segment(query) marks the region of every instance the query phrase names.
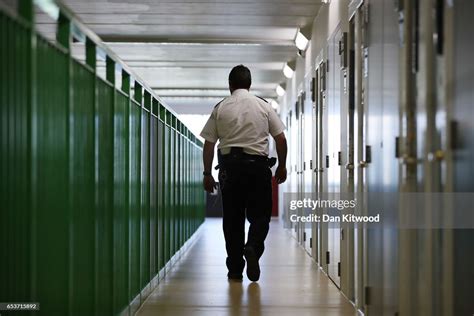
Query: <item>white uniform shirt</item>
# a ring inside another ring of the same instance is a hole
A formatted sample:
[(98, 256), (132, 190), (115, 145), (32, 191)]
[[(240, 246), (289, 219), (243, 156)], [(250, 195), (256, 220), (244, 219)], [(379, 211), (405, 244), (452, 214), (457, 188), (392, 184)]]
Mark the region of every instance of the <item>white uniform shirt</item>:
[(269, 152), (268, 135), (276, 136), (283, 132), (286, 128), (269, 103), (253, 95), (247, 89), (238, 89), (233, 92), (232, 95), (226, 98), (215, 107), (209, 119), (200, 134), (204, 139), (215, 144), (219, 140), (218, 147), (223, 154), (227, 154), (231, 147), (240, 147), (244, 148), (244, 152), (248, 154), (268, 156)]

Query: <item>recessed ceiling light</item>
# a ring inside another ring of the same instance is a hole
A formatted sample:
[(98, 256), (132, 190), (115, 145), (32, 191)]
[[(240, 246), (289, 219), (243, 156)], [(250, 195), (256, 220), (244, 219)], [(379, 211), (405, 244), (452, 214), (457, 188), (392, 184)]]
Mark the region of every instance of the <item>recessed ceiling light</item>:
[(312, 24), (308, 24), (302, 28), (298, 28), (297, 33), (295, 39), (295, 44), (300, 51), (305, 51), (311, 38), (312, 32)]
[(270, 102), (273, 109), (278, 110), (279, 106), (278, 102), (274, 101), (276, 100), (271, 100), (271, 102)]
[(289, 62), (285, 64), (283, 70), (283, 74), (284, 74), (286, 78), (291, 79), (293, 77), (295, 70), (295, 61), (291, 62)]
[(308, 44), (309, 40), (299, 31), (298, 32), (295, 39), (295, 43), (298, 49), (301, 50), (305, 50)]
[(284, 88), (280, 85), (279, 84), (276, 88), (276, 91), (277, 95), (281, 97), (281, 96), (285, 95), (286, 92)]

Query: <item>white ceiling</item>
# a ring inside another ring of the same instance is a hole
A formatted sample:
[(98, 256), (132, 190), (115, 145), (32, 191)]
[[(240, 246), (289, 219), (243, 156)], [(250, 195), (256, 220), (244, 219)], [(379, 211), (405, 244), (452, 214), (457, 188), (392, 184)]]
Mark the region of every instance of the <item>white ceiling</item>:
[(275, 89), (278, 83), (283, 81), (282, 69), (285, 62), (295, 57), (297, 53), (293, 40), (296, 34), (297, 28), (305, 26), (312, 22), (318, 11), (321, 4), (319, 0), (129, 0), (64, 0), (67, 6), (79, 16), (81, 20), (95, 32), (128, 64), (179, 113), (209, 113), (214, 105), (227, 95), (227, 79), (230, 69), (237, 64), (246, 64), (252, 71), (254, 93), (267, 98), (276, 98)]

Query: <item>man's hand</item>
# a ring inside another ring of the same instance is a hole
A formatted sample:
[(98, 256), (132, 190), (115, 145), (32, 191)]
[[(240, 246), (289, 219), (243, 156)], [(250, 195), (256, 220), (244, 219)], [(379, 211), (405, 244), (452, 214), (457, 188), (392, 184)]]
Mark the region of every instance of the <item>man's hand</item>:
[(204, 190), (210, 193), (212, 193), (217, 186), (211, 174), (211, 169), (214, 156), (214, 151), (215, 143), (206, 140), (204, 144), (203, 151), (203, 162), (204, 170), (208, 175), (204, 176), (203, 183)]
[(218, 188), (217, 187), (217, 185), (212, 175), (208, 176), (204, 176), (203, 182), (204, 190), (210, 193), (213, 193), (214, 189)]
[(285, 182), (287, 177), (287, 170), (285, 166), (279, 165), (276, 170), (275, 174), (275, 178), (278, 184), (281, 184)]
[(278, 184), (284, 183), (286, 180), (287, 176), (286, 163), (287, 149), (287, 145), (286, 138), (283, 132), (274, 137), (278, 159), (279, 164), (276, 170), (275, 174), (275, 178)]

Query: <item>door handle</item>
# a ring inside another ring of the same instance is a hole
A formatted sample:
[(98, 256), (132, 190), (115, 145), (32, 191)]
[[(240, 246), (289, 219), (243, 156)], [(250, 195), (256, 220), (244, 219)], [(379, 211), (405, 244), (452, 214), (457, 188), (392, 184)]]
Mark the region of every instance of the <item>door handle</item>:
[(415, 157), (412, 156), (404, 155), (402, 161), (403, 164), (408, 165), (415, 165), (422, 161), (420, 161), (420, 160)]
[(443, 161), (445, 158), (445, 154), (443, 150), (437, 150), (437, 151), (429, 153), (428, 156), (428, 161), (430, 162), (439, 161)]
[(350, 163), (349, 163), (345, 165), (345, 169), (349, 170), (353, 170), (354, 168), (354, 164)]
[(359, 167), (364, 168), (366, 168), (368, 166), (368, 162), (366, 161), (360, 161), (359, 163)]

